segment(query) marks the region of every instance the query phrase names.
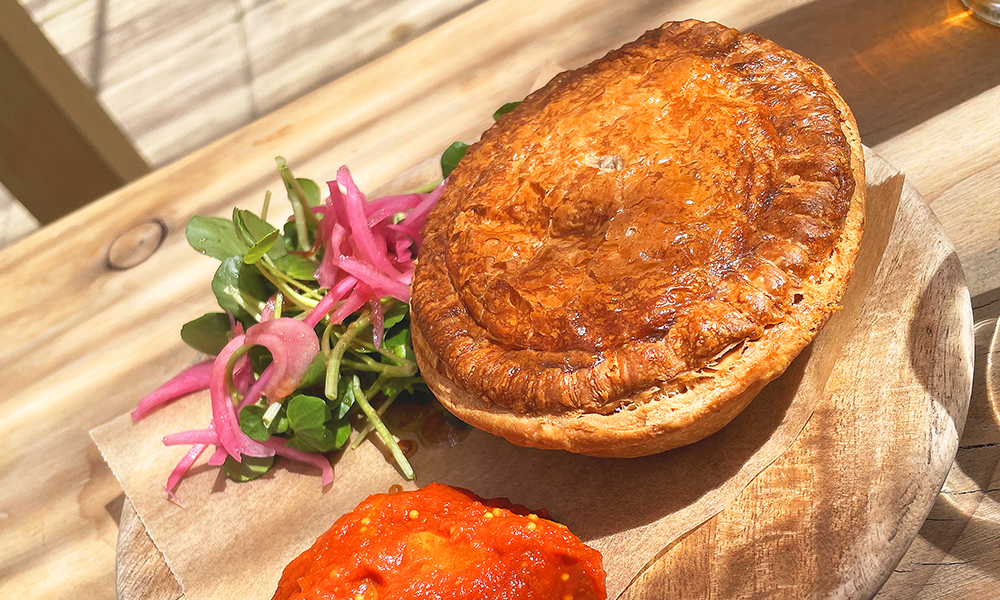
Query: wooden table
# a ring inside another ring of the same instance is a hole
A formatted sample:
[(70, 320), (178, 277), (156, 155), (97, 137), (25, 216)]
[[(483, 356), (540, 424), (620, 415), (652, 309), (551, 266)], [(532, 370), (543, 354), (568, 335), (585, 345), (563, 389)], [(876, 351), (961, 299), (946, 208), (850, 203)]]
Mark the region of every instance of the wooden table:
[(694, 16), (756, 31), (817, 61), (830, 72), (856, 113), (865, 142), (898, 168), (931, 205), (955, 244), (972, 293), (976, 328), (976, 375), (969, 417), (956, 463), (934, 510), (879, 598), (987, 598), (1000, 596), (1000, 411), (994, 395), (991, 358), (1000, 307), (1000, 102), (1000, 30), (975, 20), (957, 0), (910, 0), (807, 2), (800, 0), (633, 2), (606, 0), (489, 0), (399, 49), (235, 133), (43, 229), (0, 253), (0, 281), (5, 294), (0, 330), (0, 592), (2, 598), (111, 598), (114, 593), (114, 550), (123, 496), (86, 431), (130, 409), (140, 397), (195, 358), (177, 336), (179, 324), (211, 308), (213, 301), (206, 284), (215, 266), (188, 249), (182, 231), (192, 213), (223, 215), (235, 205), (256, 206), (266, 188), (277, 189), (272, 157), (283, 153), (301, 175), (321, 179), (346, 162), (367, 190), (443, 149), (452, 139), (473, 139), (488, 123), (491, 110), (527, 90), (545, 64), (580, 65), (663, 21)]

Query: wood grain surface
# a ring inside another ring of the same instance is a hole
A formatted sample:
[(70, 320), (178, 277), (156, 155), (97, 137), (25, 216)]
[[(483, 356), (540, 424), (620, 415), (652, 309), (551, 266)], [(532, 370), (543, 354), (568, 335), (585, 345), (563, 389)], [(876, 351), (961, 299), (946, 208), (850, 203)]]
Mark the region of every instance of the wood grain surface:
[(906, 187), (891, 242), (874, 287), (896, 301), (866, 304), (854, 339), (832, 378), (833, 398), (819, 406), (795, 444), (746, 488), (733, 504), (670, 548), (635, 587), (634, 598), (872, 598), (891, 574), (926, 517), (951, 466), (972, 385), (972, 312), (957, 256), (930, 210), (920, 201), (912, 188)]
[[(49, 223), (149, 172), (149, 167), (95, 97), (34, 24), (25, 9), (15, 0), (0, 0), (0, 81), (4, 81), (4, 90), (0, 97), (0, 181), (42, 223)], [(63, 177), (75, 181), (73, 186), (62, 186)]]
[(172, 574), (163, 557), (148, 534), (132, 504), (126, 499), (121, 515), (116, 554), (116, 599), (140, 598), (147, 600), (176, 600), (184, 597), (183, 590)]
[[(638, 599), (715, 598), (756, 598), (780, 589), (785, 597), (871, 598), (888, 577), (925, 519), (951, 466), (966, 413), (972, 381), (972, 318), (967, 289), (954, 249), (931, 212), (912, 188), (904, 186), (892, 236), (868, 299), (858, 318), (857, 335), (848, 345), (829, 383), (830, 396), (819, 406), (802, 435), (780, 459), (758, 476), (728, 508), (667, 549), (621, 597)], [(118, 597), (124, 600), (175, 597), (179, 585), (129, 505), (122, 518), (117, 557)], [(876, 155), (867, 156), (868, 182), (884, 181), (897, 173)]]
[[(267, 189), (279, 190), (272, 157), (284, 153), (300, 175), (319, 179), (347, 162), (368, 190), (457, 139), (473, 139), (496, 106), (522, 95), (546, 63), (576, 66), (666, 20), (696, 16), (762, 32), (828, 68), (858, 115), (863, 138), (902, 172), (934, 210), (953, 243), (972, 293), (977, 340), (976, 375), (969, 421), (945, 489), (909, 551), (881, 592), (888, 598), (987, 598), (1000, 596), (1000, 494), (1000, 421), (984, 369), (1000, 307), (1000, 201), (1000, 118), (1000, 30), (977, 21), (955, 0), (824, 1), (786, 0), (704, 0), (617, 2), (610, 0), (489, 0), (388, 54), (210, 146), (149, 175), (0, 252), (0, 282), (8, 293), (0, 321), (0, 426), (0, 598), (110, 598), (115, 591), (114, 556), (122, 493), (85, 432), (131, 408), (139, 397), (197, 358), (177, 337), (178, 325), (210, 309), (213, 301), (204, 284), (214, 267), (187, 249), (182, 228), (192, 214), (225, 215), (233, 206), (254, 207)], [(118, 237), (151, 224), (167, 230), (162, 242), (146, 260), (122, 271), (110, 268), (107, 254)], [(734, 535), (716, 527), (714, 535)]]

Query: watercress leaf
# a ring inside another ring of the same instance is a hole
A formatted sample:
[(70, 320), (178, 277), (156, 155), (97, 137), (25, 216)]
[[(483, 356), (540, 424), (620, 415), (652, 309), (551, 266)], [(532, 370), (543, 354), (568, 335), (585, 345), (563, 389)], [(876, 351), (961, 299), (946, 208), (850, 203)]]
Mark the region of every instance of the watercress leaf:
[(186, 230), (186, 237), (190, 245), (199, 252), (217, 259), (221, 261), (233, 256), (242, 256), (248, 251), (248, 246), (238, 237), (232, 221), (216, 217), (206, 217), (195, 215), (188, 223)]
[(280, 235), (277, 229), (274, 229), (254, 245), (246, 254), (243, 259), (245, 264), (254, 264), (262, 258), (264, 254), (268, 253), (280, 238)]
[(338, 393), (337, 398), (333, 403), (333, 409), (332, 414), (335, 419), (342, 419), (354, 404), (355, 398), (352, 385), (347, 377), (341, 377), (338, 382)]
[(249, 437), (254, 440), (263, 442), (267, 440), (271, 434), (267, 427), (263, 425), (262, 418), (266, 409), (263, 407), (255, 405), (250, 405), (245, 407), (240, 411), (239, 418), (240, 429)]
[(298, 179), (294, 178), (286, 160), (278, 155), (275, 159), (294, 214), (294, 222), (298, 232), (298, 238), (296, 248), (301, 251), (307, 251), (312, 245), (312, 240), (316, 232), (319, 218), (313, 213), (305, 190)]
[(393, 378), (386, 382), (382, 389), (382, 393), (386, 396), (395, 396), (405, 391), (412, 394), (414, 392), (413, 387), (417, 381), (422, 381), (418, 375), (414, 377), (404, 378)]
[(496, 121), (516, 108), (516, 107), (522, 102), (518, 101), (506, 103), (496, 110), (492, 118)]
[[(325, 427), (311, 428), (299, 430), (295, 430), (295, 434), (286, 445), (304, 451), (325, 453), (342, 446), (346, 439), (343, 435), (339, 436), (336, 430), (332, 430)], [(350, 428), (349, 423), (346, 427)]]
[(298, 432), (286, 441), (286, 447), (306, 452), (318, 452), (314, 445), (312, 438), (304, 435), (300, 435)]
[(274, 457), (267, 457), (263, 458), (246, 456), (242, 456), (242, 462), (238, 462), (231, 457), (227, 457), (223, 465), (223, 469), (227, 477), (232, 480), (238, 482), (246, 482), (258, 478), (267, 472), (273, 465), (274, 461)]
[(335, 441), (325, 428), (321, 428), (296, 429), (294, 434), (287, 444), (290, 447), (309, 452), (325, 452), (331, 449)]
[(217, 355), (229, 341), (230, 325), (229, 317), (223, 313), (208, 313), (183, 325), (181, 329), (181, 337), (183, 341), (193, 348), (206, 354)]
[(272, 423), (271, 429), (273, 429), (273, 432), (277, 434), (283, 434), (288, 430), (289, 426), (289, 422), (287, 416), (282, 415), (275, 419)]
[(270, 351), (265, 346), (253, 346), (247, 354), (249, 358), (253, 372), (257, 375), (261, 374), (273, 361)]
[(272, 230), (274, 227), (264, 221), (257, 215), (250, 211), (234, 208), (232, 215), (232, 220), (234, 228), (240, 238), (249, 245), (252, 245)]
[(320, 205), (321, 199), (321, 193), (319, 185), (312, 180), (305, 178), (296, 178), (302, 189), (305, 194), (306, 200), (309, 205), (314, 207)]
[(239, 318), (251, 318), (256, 321), (266, 300), (270, 295), (257, 271), (244, 263), (241, 256), (225, 258), (218, 268), (212, 282), (212, 288), (221, 308), (234, 314)]
[(301, 256), (291, 254), (288, 254), (275, 260), (275, 265), (284, 273), (290, 277), (298, 280), (309, 281), (315, 281), (315, 276), (314, 274), (318, 266), (317, 263)]
[(412, 346), (412, 341), (409, 327), (399, 328), (384, 339), (383, 344), (386, 349), (400, 357), (409, 360), (415, 360), (415, 355)]
[(319, 384), (325, 382), (326, 364), (326, 357), (320, 352), (310, 364), (302, 378), (298, 388), (308, 388)]
[(406, 389), (402, 384), (404, 382), (398, 379), (392, 379), (385, 383), (382, 389), (382, 393), (387, 396), (394, 396), (399, 394)]
[(295, 222), (290, 220), (283, 225), (282, 232), (283, 240), (286, 248), (296, 248), (298, 241), (298, 233)]
[(331, 411), (324, 400), (314, 396), (298, 394), (286, 403), (286, 413), (289, 420), (289, 427), (297, 433), (301, 430), (322, 428), (324, 423), (331, 418)]
[[(243, 210), (236, 208), (233, 214), (233, 222), (238, 232), (244, 238), (248, 245), (255, 245), (278, 229), (251, 211)], [(286, 249), (283, 238), (279, 235), (267, 252), (268, 256), (274, 260), (286, 255)]]
[(335, 448), (340, 448), (349, 440), (352, 429), (350, 422), (346, 419), (339, 419), (339, 420), (328, 423), (327, 428), (333, 432), (335, 440)]
[(469, 145), (465, 143), (456, 141), (447, 148), (442, 155), (441, 160), (442, 176), (446, 179), (457, 166), (468, 150)]
[(409, 308), (407, 304), (396, 304), (389, 310), (385, 312), (383, 320), (384, 320), (383, 326), (385, 331), (389, 331), (394, 326), (399, 323), (408, 316)]

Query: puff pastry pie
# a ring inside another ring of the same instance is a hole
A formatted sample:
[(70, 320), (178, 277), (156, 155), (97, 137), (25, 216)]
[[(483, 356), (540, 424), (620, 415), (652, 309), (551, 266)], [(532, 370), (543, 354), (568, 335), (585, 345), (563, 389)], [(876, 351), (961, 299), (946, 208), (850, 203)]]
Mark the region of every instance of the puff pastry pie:
[(849, 278), (863, 228), (865, 191), (862, 147), (854, 118), (827, 74), (815, 64), (765, 39), (711, 23), (690, 21), (666, 24), (583, 68), (560, 74), (487, 130), (454, 171), (442, 198), (428, 218), (412, 289), (413, 342), (424, 379), (443, 404), (461, 419), (523, 446), (560, 449), (596, 456), (641, 456), (698, 441), (724, 426), (813, 339), (838, 304)]

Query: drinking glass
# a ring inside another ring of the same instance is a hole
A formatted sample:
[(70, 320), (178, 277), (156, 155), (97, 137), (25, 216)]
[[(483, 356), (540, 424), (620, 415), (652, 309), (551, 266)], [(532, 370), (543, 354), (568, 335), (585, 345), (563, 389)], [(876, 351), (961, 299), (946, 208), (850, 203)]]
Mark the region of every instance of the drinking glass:
[(963, 3), (979, 17), (986, 21), (996, 25), (1000, 25), (1000, 1), (990, 0), (963, 0)]

